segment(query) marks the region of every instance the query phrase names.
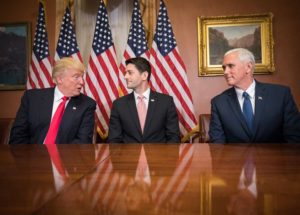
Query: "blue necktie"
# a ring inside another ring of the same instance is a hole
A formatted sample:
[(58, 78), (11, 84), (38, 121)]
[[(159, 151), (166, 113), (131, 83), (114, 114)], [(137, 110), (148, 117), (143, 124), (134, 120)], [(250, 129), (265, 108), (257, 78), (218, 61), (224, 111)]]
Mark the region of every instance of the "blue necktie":
[(249, 186), (252, 182), (253, 175), (254, 173), (255, 167), (252, 156), (249, 156), (246, 161), (245, 165), (244, 166), (244, 170), (245, 180), (244, 182), (246, 186)]
[(251, 131), (252, 133), (253, 125), (253, 112), (251, 102), (249, 96), (250, 95), (246, 92), (243, 92), (244, 101), (243, 106), (243, 113), (247, 123), (248, 127)]

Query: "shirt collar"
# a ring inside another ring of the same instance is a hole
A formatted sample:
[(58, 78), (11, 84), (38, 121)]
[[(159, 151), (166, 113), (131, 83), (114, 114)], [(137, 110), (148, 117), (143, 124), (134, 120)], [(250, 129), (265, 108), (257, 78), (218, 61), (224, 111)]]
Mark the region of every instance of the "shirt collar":
[[(254, 79), (253, 82), (251, 84), (245, 92), (247, 92), (249, 95), (250, 99), (253, 99), (255, 95), (255, 89), (256, 83)], [(236, 95), (237, 93), (238, 98), (243, 98), (243, 96), (242, 95), (244, 91), (242, 89), (235, 87)]]
[[(149, 88), (142, 94), (146, 100), (149, 100), (150, 94), (150, 88)], [(134, 91), (135, 100), (137, 100), (137, 97), (140, 96), (140, 95), (135, 92)]]
[(56, 102), (60, 100), (64, 97), (63, 93), (57, 88), (59, 87), (55, 87), (54, 92), (54, 101)]

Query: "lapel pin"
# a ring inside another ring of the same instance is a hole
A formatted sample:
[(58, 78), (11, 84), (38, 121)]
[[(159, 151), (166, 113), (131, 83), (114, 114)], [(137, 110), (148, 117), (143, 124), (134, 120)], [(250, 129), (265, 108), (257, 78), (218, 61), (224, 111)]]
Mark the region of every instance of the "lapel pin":
[(258, 96), (258, 100), (262, 100), (264, 99), (260, 96)]
[(151, 102), (154, 102), (156, 100), (152, 99), (151, 98)]
[(78, 108), (74, 107), (73, 106), (73, 110), (76, 110)]

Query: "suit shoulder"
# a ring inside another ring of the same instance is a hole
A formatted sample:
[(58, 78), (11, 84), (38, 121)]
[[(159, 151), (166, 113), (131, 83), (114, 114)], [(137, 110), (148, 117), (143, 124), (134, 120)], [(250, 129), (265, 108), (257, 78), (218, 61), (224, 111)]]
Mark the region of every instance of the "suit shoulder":
[(126, 95), (125, 95), (118, 98), (113, 101), (113, 104), (116, 105), (121, 104), (129, 100), (131, 96), (134, 96), (130, 94)]
[(84, 101), (91, 104), (96, 105), (96, 101), (92, 98), (86, 95), (82, 94), (80, 96), (82, 99)]
[(261, 88), (275, 94), (287, 93), (291, 93), (290, 87), (283, 85), (278, 84), (264, 83), (258, 83), (258, 87), (262, 87)]
[(227, 89), (221, 93), (213, 97), (211, 101), (214, 102), (223, 100), (227, 98), (229, 94), (230, 95), (231, 95), (235, 93), (233, 88), (228, 88), (230, 89)]
[(42, 89), (31, 89), (27, 90), (24, 92), (24, 96), (30, 96), (28, 97), (37, 96), (41, 96), (52, 93), (53, 91), (54, 93), (54, 88), (44, 88)]
[(157, 92), (153, 92), (153, 95), (160, 99), (173, 100), (173, 97), (169, 95)]

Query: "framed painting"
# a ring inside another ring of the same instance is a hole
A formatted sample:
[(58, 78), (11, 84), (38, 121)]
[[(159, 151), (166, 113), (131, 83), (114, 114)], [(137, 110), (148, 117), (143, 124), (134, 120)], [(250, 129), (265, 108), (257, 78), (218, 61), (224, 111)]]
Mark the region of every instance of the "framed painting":
[(28, 65), (29, 61), (30, 47), (30, 27), (29, 23), (23, 23), (1, 24), (0, 22), (0, 90), (17, 90), (25, 88), (26, 80), (27, 75), (29, 66)]
[(274, 45), (272, 30), (272, 21), (273, 15), (269, 13), (267, 14), (241, 15), (227, 16), (203, 17), (198, 17), (198, 52), (199, 76), (208, 76), (223, 75), (223, 71), (221, 66), (224, 54), (229, 50), (235, 48), (245, 48), (249, 50), (254, 54), (256, 63), (255, 66), (255, 74), (270, 74), (275, 71), (273, 51)]

